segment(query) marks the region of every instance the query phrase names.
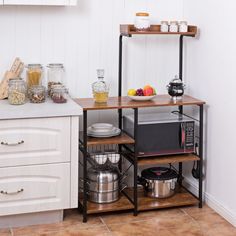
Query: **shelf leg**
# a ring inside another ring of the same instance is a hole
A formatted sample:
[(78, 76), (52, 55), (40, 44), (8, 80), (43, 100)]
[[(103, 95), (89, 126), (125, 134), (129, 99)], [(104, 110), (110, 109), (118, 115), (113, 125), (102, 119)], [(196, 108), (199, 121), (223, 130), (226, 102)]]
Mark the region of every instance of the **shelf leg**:
[(135, 108), (134, 111), (134, 137), (135, 141), (134, 150), (134, 192), (133, 190), (134, 198), (134, 216), (137, 216), (138, 214), (138, 203), (137, 182), (138, 171), (137, 156), (138, 155), (137, 151), (138, 133), (138, 128), (137, 130), (138, 122), (138, 108)]
[(183, 166), (181, 161), (179, 164), (179, 185), (182, 186), (182, 168), (183, 170), (182, 166)]
[(86, 182), (87, 178), (87, 111), (84, 111), (83, 114), (83, 142), (84, 147), (83, 154), (83, 221), (84, 223), (87, 222), (87, 186)]
[(183, 35), (180, 36), (179, 47), (179, 77), (182, 81), (183, 77)]
[(203, 199), (202, 195), (203, 183), (203, 170), (202, 172), (203, 166), (203, 111), (204, 113), (203, 108), (205, 106), (201, 105), (199, 107), (200, 111), (199, 114), (200, 112), (199, 122), (200, 120), (199, 131), (199, 159), (200, 157), (199, 166), (200, 170), (199, 177), (199, 208), (202, 208)]
[(119, 40), (119, 65), (118, 72), (119, 70), (118, 79), (119, 77), (118, 86), (118, 96), (122, 96), (122, 64), (123, 48), (122, 41), (123, 37), (124, 36), (120, 35)]

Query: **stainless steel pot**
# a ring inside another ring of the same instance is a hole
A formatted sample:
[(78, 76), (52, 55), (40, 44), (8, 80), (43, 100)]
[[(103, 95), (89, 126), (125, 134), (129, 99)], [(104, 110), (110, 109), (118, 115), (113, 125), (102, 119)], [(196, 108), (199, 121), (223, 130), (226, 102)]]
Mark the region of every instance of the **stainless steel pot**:
[(142, 175), (141, 179), (139, 176), (139, 183), (143, 185), (144, 189), (147, 194), (147, 196), (155, 198), (166, 198), (174, 195), (177, 181), (178, 174), (173, 170), (169, 168), (161, 167), (154, 167), (147, 169), (143, 170), (141, 174)]
[(118, 169), (110, 166), (111, 167), (101, 168), (95, 168), (93, 167), (88, 170), (88, 178), (87, 182), (88, 186), (88, 197), (90, 201), (98, 203), (108, 203), (116, 201), (119, 199), (119, 195), (120, 191), (122, 191), (121, 187), (123, 178), (123, 176), (120, 176)]
[(117, 201), (119, 198), (119, 189), (117, 189), (113, 191), (104, 192), (90, 191), (88, 193), (89, 200), (96, 203), (109, 203)]

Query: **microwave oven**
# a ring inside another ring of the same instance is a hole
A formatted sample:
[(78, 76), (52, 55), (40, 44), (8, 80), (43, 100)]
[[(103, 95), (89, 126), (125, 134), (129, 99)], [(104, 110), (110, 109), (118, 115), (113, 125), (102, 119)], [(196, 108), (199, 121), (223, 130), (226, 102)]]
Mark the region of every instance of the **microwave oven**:
[[(137, 146), (136, 146), (139, 157), (151, 156), (166, 155), (183, 154), (188, 153), (194, 153), (194, 136), (195, 124), (194, 120), (184, 115), (173, 113), (159, 113), (157, 114), (139, 114), (138, 118), (137, 131), (137, 140), (135, 140)], [(126, 133), (132, 137), (134, 137), (134, 115), (128, 115), (123, 117), (123, 128)]]

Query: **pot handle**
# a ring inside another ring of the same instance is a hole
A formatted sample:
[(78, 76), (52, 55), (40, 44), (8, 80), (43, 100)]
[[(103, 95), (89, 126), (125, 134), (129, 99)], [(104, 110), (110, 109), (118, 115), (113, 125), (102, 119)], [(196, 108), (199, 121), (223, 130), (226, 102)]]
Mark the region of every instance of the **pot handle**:
[(148, 188), (148, 183), (145, 178), (138, 176), (138, 180), (137, 178), (138, 182), (138, 184), (142, 185), (146, 191)]

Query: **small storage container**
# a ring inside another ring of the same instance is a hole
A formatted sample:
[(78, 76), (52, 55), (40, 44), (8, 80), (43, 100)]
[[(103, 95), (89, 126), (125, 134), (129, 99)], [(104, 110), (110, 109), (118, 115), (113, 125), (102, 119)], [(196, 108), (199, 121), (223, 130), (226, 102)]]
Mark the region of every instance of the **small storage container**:
[(21, 105), (25, 103), (26, 99), (26, 91), (27, 93), (26, 85), (25, 81), (21, 79), (17, 78), (18, 79), (13, 79), (9, 80), (8, 100), (10, 104), (15, 105)]
[(178, 21), (172, 21), (170, 22), (169, 31), (172, 32), (178, 32), (179, 29), (178, 25)]
[(51, 96), (51, 97), (54, 103), (66, 103), (68, 99), (68, 97), (69, 97), (67, 88), (66, 88), (63, 86), (57, 86), (53, 88), (52, 87)]
[(51, 90), (54, 85), (61, 85), (65, 83), (64, 78), (64, 68), (63, 64), (57, 63), (52, 63), (47, 65), (47, 73), (48, 87), (49, 95)]
[(37, 86), (32, 86), (29, 90), (28, 95), (29, 93), (29, 99), (31, 103), (44, 103), (46, 99), (46, 88), (44, 86), (36, 85)]
[(150, 24), (149, 13), (143, 12), (138, 12), (140, 13), (136, 13), (135, 23), (134, 25), (136, 29), (136, 30), (141, 31), (145, 31), (150, 29)]
[(25, 67), (27, 68), (27, 83), (28, 89), (32, 87), (33, 86), (38, 85), (42, 85), (43, 72), (43, 68), (41, 64), (29, 64)]

